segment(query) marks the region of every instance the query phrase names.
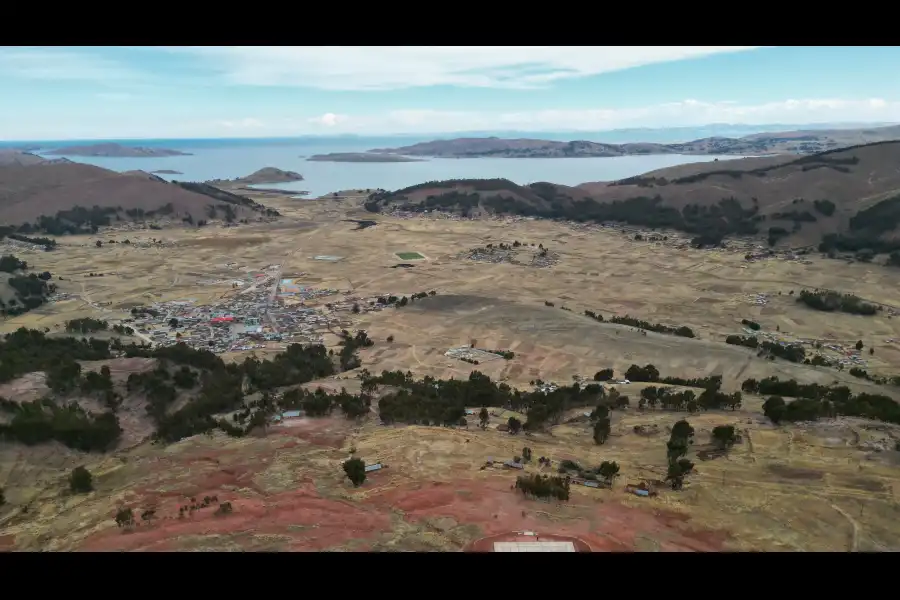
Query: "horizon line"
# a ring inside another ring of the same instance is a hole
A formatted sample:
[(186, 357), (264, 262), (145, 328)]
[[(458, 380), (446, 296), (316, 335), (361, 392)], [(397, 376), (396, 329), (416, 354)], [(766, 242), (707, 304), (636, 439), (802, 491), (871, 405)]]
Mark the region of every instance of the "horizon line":
[(765, 129), (771, 127), (792, 127), (772, 132), (804, 130), (806, 128), (819, 128), (852, 129), (860, 127), (888, 127), (900, 125), (900, 122), (843, 121), (839, 122), (825, 122), (804, 123), (774, 123), (757, 125), (741, 123), (711, 123), (690, 126), (628, 127), (594, 130), (574, 130), (556, 129), (538, 130), (516, 129), (446, 131), (442, 132), (344, 133), (315, 133), (281, 136), (258, 136), (236, 137), (232, 136), (212, 137), (122, 137), (31, 139), (0, 139), (0, 145), (17, 144), (88, 141), (93, 142), (175, 141), (258, 140), (335, 139), (344, 138), (415, 137), (448, 136), (464, 137), (468, 135), (478, 137), (490, 137), (486, 134), (498, 133), (515, 134), (591, 134), (636, 131), (670, 131), (719, 127), (735, 127)]

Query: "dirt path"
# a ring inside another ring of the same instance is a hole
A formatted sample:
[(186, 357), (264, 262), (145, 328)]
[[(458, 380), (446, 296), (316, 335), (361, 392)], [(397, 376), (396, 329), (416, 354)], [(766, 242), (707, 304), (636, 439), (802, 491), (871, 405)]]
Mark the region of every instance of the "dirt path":
[(852, 537), (849, 552), (858, 552), (859, 525), (848, 513), (838, 506), (831, 502), (830, 506), (836, 511), (846, 518), (852, 527)]

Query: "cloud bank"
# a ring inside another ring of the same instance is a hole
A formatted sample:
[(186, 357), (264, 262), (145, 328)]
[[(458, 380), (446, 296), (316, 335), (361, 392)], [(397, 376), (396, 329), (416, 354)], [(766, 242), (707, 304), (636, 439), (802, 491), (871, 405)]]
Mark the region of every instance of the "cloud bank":
[(588, 46), (454, 47), (433, 46), (375, 47), (354, 46), (314, 47), (199, 47), (169, 48), (170, 51), (191, 55), (235, 85), (309, 87), (330, 90), (380, 90), (435, 86), (479, 87), (522, 89), (542, 87), (559, 80), (585, 77), (652, 64), (696, 58), (722, 53), (749, 50), (756, 47), (718, 46), (660, 46), (592, 47)]
[(181, 120), (166, 119), (154, 123), (152, 119), (116, 121), (99, 114), (75, 123), (54, 121), (55, 115), (47, 115), (37, 131), (32, 124), (22, 124), (12, 116), (0, 117), (0, 127), (6, 139), (58, 139), (198, 137), (271, 137), (323, 134), (385, 135), (390, 134), (447, 134), (481, 131), (571, 132), (573, 140), (581, 132), (595, 132), (613, 129), (646, 127), (655, 128), (701, 126), (716, 123), (767, 125), (774, 123), (900, 123), (900, 102), (874, 98), (854, 100), (834, 99), (802, 99), (760, 104), (712, 103), (695, 100), (623, 109), (548, 110), (511, 112), (441, 111), (422, 109), (399, 110), (375, 114), (347, 114), (327, 113), (311, 117), (296, 115), (283, 117), (241, 116), (224, 120)]

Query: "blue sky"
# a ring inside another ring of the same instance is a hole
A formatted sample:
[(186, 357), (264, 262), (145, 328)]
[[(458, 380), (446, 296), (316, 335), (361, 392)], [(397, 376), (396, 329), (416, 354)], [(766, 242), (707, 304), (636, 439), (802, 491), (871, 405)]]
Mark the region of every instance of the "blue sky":
[(0, 47), (0, 140), (138, 138), (258, 137), (324, 134), (446, 133), (478, 130), (591, 131), (637, 127), (677, 127), (721, 123), (756, 125), (773, 123), (900, 122), (900, 81), (892, 75), (900, 61), (900, 47), (494, 47)]

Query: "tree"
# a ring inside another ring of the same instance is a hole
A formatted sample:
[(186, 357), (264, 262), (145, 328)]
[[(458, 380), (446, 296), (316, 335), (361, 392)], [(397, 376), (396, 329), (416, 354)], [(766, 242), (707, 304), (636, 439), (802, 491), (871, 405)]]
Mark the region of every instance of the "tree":
[(603, 369), (594, 374), (593, 380), (597, 381), (608, 381), (612, 379), (614, 374), (613, 369), (607, 368), (608, 369)]
[(596, 407), (592, 412), (590, 416), (591, 421), (594, 422), (605, 419), (608, 420), (609, 416), (609, 408), (606, 406), (601, 404)]
[(486, 407), (482, 407), (479, 413), (479, 423), (482, 429), (486, 429), (489, 421), (489, 413)]
[(786, 408), (786, 404), (783, 398), (779, 396), (770, 396), (763, 404), (763, 409), (764, 415), (770, 419), (773, 423), (778, 424), (784, 416)]
[(92, 480), (92, 476), (86, 468), (82, 466), (78, 466), (71, 472), (69, 480), (70, 488), (73, 493), (79, 494), (88, 493), (93, 491)]
[(521, 430), (522, 424), (520, 420), (514, 417), (509, 417), (507, 424), (510, 434), (515, 435)]
[(343, 469), (346, 475), (354, 486), (357, 487), (364, 483), (366, 479), (365, 463), (362, 459), (356, 458), (351, 458), (343, 463)]
[(393, 335), (389, 335), (386, 339), (386, 340), (388, 343), (392, 343), (394, 341), (394, 337)]
[(612, 485), (614, 478), (618, 475), (620, 468), (617, 462), (611, 461), (604, 461), (598, 468), (599, 473), (609, 485)]
[(359, 314), (360, 312), (360, 308), (358, 304), (356, 303), (354, 303), (352, 307), (352, 312), (355, 314)]
[(3, 488), (0, 488), (0, 506), (3, 506), (6, 502), (5, 498), (5, 494)]
[(692, 441), (694, 434), (694, 429), (686, 420), (682, 419), (675, 423), (672, 430), (671, 437), (674, 438), (681, 438), (687, 440), (688, 442)]
[(860, 339), (855, 345), (855, 347), (857, 351), (861, 351), (864, 346), (863, 342)]
[(532, 450), (528, 447), (523, 447), (522, 452), (522, 457), (525, 463), (526, 462), (530, 462), (532, 458)]
[(606, 418), (599, 419), (595, 422), (593, 432), (593, 438), (596, 444), (601, 445), (607, 441), (610, 434), (611, 427), (610, 420), (607, 416)]
[(98, 240), (96, 242), (96, 247), (100, 248), (102, 245), (102, 241)]
[(173, 329), (177, 328), (179, 323), (177, 318), (172, 317), (168, 322), (169, 327)]
[(728, 450), (737, 442), (737, 434), (733, 425), (719, 425), (714, 428), (711, 435), (714, 444), (722, 450)]
[(690, 473), (693, 468), (693, 463), (685, 458), (694, 434), (694, 428), (684, 418), (674, 424), (667, 446), (667, 454), (668, 468), (666, 481), (672, 481), (672, 488), (676, 490), (681, 489), (685, 476)]
[(118, 527), (131, 527), (134, 523), (134, 517), (133, 512), (131, 508), (123, 507), (117, 511), (115, 518), (116, 523)]
[(671, 481), (673, 491), (682, 489), (685, 477), (693, 471), (694, 463), (685, 458), (678, 459), (680, 460), (670, 462), (667, 473), (666, 481)]

